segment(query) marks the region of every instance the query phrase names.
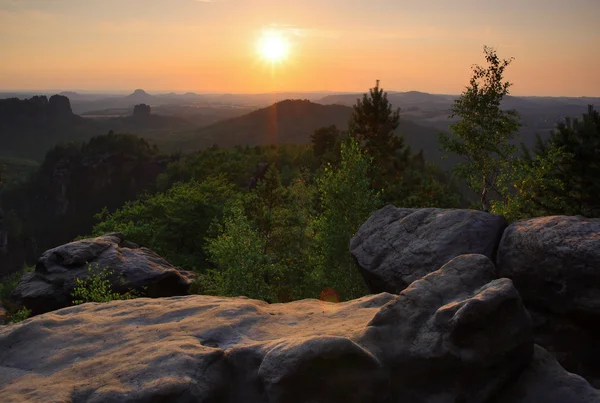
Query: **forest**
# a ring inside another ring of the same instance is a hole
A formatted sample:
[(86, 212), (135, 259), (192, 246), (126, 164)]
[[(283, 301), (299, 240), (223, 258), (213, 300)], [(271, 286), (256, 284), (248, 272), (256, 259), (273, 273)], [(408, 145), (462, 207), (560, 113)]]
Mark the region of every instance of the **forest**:
[(351, 237), (374, 210), (389, 204), (409, 208), (473, 208), (505, 216), (509, 221), (547, 215), (580, 215), (600, 218), (600, 115), (592, 106), (578, 119), (565, 119), (548, 135), (538, 137), (536, 145), (518, 147), (521, 119), (517, 111), (500, 106), (512, 86), (503, 77), (512, 60), (501, 60), (493, 49), (485, 48), (486, 65), (473, 67), (473, 75), (464, 92), (452, 105), (450, 132), (438, 134), (442, 152), (457, 161), (450, 173), (425, 158), (422, 150), (413, 150), (395, 131), (402, 124), (401, 111), (393, 107), (379, 82), (354, 104), (347, 128), (329, 124), (312, 132), (310, 144), (240, 145), (225, 148), (215, 145), (190, 154), (167, 153), (135, 134), (109, 132), (85, 142), (64, 142), (51, 148), (39, 166), (24, 160), (4, 159), (0, 179), (0, 230), (4, 228), (9, 249), (2, 259), (0, 298), (7, 299), (15, 282), (43, 251), (69, 241), (115, 232), (123, 233), (128, 240), (151, 249), (178, 267), (197, 273), (194, 293), (230, 296), (242, 295), (271, 302), (281, 302), (322, 296), (324, 290), (334, 290), (336, 300), (347, 300), (366, 295), (366, 287), (347, 248)]

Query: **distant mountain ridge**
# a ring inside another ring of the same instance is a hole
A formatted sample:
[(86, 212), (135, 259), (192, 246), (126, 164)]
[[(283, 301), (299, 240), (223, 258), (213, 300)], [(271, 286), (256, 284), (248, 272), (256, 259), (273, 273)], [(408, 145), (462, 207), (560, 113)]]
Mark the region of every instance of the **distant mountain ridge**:
[[(316, 129), (326, 126), (334, 125), (343, 130), (347, 129), (349, 121), (352, 115), (352, 108), (344, 105), (324, 105), (306, 100), (285, 100), (236, 118), (228, 119), (183, 135), (178, 139), (173, 139), (173, 144), (177, 144), (182, 150), (193, 151), (212, 146), (229, 147), (240, 145), (297, 144), (310, 144), (310, 136)], [(437, 137), (438, 129), (421, 125), (410, 120), (402, 119), (396, 134), (402, 135), (406, 143), (416, 152), (423, 149), (425, 156), (431, 160), (439, 160), (441, 155), (437, 147)]]

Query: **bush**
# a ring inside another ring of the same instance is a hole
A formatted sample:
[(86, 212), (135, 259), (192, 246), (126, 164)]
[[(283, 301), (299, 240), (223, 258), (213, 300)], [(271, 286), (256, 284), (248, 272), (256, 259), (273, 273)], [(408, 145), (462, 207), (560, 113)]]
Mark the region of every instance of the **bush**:
[(140, 296), (134, 292), (130, 291), (120, 294), (113, 291), (109, 278), (114, 274), (107, 268), (100, 269), (98, 265), (88, 264), (88, 269), (89, 275), (87, 279), (76, 279), (77, 285), (72, 294), (73, 298), (73, 304), (77, 305), (89, 302), (109, 302), (115, 300), (123, 300), (136, 298)]
[(3, 305), (7, 312), (7, 323), (17, 323), (27, 318), (31, 315), (31, 311), (24, 307), (16, 304), (10, 299), (11, 295), (21, 280), (24, 274), (34, 269), (34, 266), (24, 266), (22, 270), (11, 274), (3, 278), (0, 282), (0, 303)]
[(8, 323), (12, 324), (20, 322), (30, 317), (31, 316), (31, 312), (32, 311), (27, 308), (24, 307), (13, 313), (9, 313), (8, 318)]

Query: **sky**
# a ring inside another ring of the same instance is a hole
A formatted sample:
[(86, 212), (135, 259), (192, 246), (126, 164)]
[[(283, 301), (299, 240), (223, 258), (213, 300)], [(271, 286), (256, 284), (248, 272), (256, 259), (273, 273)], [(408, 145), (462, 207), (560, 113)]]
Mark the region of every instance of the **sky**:
[[(379, 79), (384, 90), (459, 94), (469, 82), (472, 64), (485, 64), (483, 45), (493, 46), (501, 58), (515, 57), (505, 76), (513, 84), (512, 95), (567, 96), (600, 96), (600, 25), (596, 22), (600, 11), (600, 0), (246, 0), (0, 0), (0, 90), (48, 90), (127, 91), (142, 88), (149, 92), (184, 92), (257, 93), (277, 91), (366, 91)], [(277, 63), (268, 63), (257, 53), (257, 42), (266, 30), (278, 32), (290, 45), (286, 59)]]

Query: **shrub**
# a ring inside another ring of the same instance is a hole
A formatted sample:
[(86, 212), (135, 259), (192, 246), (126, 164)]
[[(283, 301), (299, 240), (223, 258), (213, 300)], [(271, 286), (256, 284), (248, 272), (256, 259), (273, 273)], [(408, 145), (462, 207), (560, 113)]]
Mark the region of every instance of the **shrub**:
[(27, 308), (24, 307), (13, 313), (9, 313), (8, 318), (8, 323), (17, 323), (22, 321), (30, 317), (31, 316), (31, 312), (32, 311)]
[(89, 275), (87, 279), (76, 279), (77, 285), (72, 294), (73, 298), (73, 304), (77, 305), (89, 302), (109, 302), (115, 300), (122, 300), (131, 299), (139, 297), (137, 293), (130, 291), (122, 294), (114, 292), (109, 279), (114, 273), (107, 268), (100, 269), (98, 265), (88, 264), (88, 269)]

